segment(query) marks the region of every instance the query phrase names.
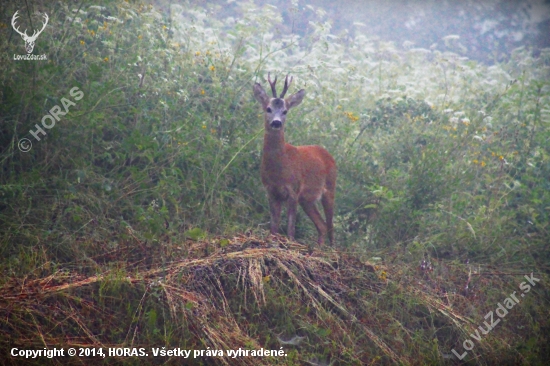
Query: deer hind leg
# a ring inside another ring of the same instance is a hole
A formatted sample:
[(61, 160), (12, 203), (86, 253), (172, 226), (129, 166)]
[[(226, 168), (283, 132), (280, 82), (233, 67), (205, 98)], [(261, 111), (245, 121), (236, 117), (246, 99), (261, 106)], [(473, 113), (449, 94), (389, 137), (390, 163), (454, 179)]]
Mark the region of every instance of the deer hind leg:
[(271, 219), (270, 224), (270, 230), (271, 234), (275, 235), (278, 233), (280, 221), (282, 205), (282, 202), (271, 195), (268, 195), (269, 203), (270, 215)]
[(323, 195), (321, 200), (325, 214), (327, 231), (329, 241), (332, 246), (334, 243), (333, 220), (334, 198), (334, 192), (326, 191)]
[(318, 244), (321, 245), (324, 243), (324, 237), (327, 231), (327, 227), (320, 213), (315, 205), (315, 201), (308, 201), (301, 199), (300, 204), (305, 212), (315, 225), (318, 232)]

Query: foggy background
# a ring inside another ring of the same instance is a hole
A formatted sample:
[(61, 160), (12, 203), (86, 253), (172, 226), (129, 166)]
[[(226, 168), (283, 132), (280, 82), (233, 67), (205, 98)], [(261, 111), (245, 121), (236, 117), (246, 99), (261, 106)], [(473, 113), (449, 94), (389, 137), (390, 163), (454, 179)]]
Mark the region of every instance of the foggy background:
[[(429, 48), (434, 45), (440, 50), (452, 51), (467, 57), (490, 64), (505, 60), (512, 50), (518, 47), (529, 47), (537, 55), (540, 48), (550, 47), (550, 0), (483, 0), (479, 1), (473, 0), (346, 0), (342, 1), (322, 0), (254, 0), (257, 5), (275, 5), (285, 21), (286, 29), (280, 29), (281, 33), (296, 33), (303, 36), (308, 33), (309, 21), (316, 18), (315, 7), (326, 10), (325, 18), (331, 25), (333, 34), (341, 36), (347, 32), (352, 36), (361, 33), (368, 37), (393, 42), (398, 46), (406, 48)], [(168, 12), (170, 4), (187, 5), (209, 9), (212, 16), (220, 18), (239, 15), (238, 1), (230, 0), (192, 0), (188, 2), (157, 0), (152, 3)], [(443, 38), (451, 35), (459, 37), (455, 37)]]

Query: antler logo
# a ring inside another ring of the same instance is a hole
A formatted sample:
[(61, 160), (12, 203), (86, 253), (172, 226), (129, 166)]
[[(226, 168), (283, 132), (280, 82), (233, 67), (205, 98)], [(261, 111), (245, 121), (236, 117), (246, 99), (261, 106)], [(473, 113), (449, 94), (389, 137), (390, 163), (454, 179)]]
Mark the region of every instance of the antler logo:
[(18, 17), (18, 10), (13, 16), (11, 23), (14, 30), (19, 33), (25, 42), (25, 48), (28, 54), (32, 53), (34, 48), (35, 42), (37, 38), (45, 28), (47, 24), (49, 19), (46, 13), (43, 14), (44, 18), (42, 29), (39, 31), (34, 31), (31, 37), (26, 34), (26, 28), (24, 32), (19, 31), (18, 27), (16, 27), (16, 21)]

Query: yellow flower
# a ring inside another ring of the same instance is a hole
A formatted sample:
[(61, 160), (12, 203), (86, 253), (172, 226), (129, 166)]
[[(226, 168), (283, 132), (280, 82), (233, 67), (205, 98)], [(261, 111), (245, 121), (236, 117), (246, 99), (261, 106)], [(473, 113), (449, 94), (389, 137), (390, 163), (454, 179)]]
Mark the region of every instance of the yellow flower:
[(205, 129), (206, 129), (206, 125), (202, 125), (202, 128)]
[(200, 93), (202, 94), (200, 95), (204, 95), (205, 93), (204, 89), (202, 89)]
[(215, 67), (212, 65), (208, 68), (212, 71), (215, 71)]
[(493, 152), (491, 152), (491, 156), (493, 156), (493, 157), (497, 155)]
[(483, 167), (487, 164), (483, 161), (482, 160), (480, 164), (481, 166), (482, 167)]
[(104, 62), (108, 62), (109, 60), (108, 56), (107, 58), (106, 56), (103, 60)]
[(138, 39), (141, 40), (143, 38), (142, 35), (138, 35)]
[(163, 30), (166, 30), (167, 28), (167, 26), (165, 25), (163, 25)]
[(211, 133), (214, 134), (216, 133), (216, 129), (211, 129)]
[(501, 155), (500, 154), (499, 158), (501, 161), (505, 158)]
[(201, 52), (200, 54), (200, 51), (196, 51), (195, 54), (195, 56), (200, 56)]
[(83, 45), (85, 45), (85, 42), (82, 40), (80, 40), (80, 44)]
[(349, 119), (354, 122), (358, 121), (359, 119), (359, 117), (354, 115), (353, 112), (344, 112), (344, 113), (348, 119)]
[(475, 159), (471, 161), (473, 162), (471, 163), (478, 164), (478, 160), (476, 159)]

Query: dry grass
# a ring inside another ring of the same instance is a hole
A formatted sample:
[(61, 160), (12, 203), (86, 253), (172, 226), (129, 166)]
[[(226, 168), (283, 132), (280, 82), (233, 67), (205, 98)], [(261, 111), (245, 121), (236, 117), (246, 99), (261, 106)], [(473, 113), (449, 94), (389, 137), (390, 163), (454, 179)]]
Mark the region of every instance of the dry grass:
[[(481, 324), (491, 301), (520, 283), (509, 278), (522, 273), (502, 273), (484, 268), (466, 272), (467, 266), (440, 262), (421, 269), (400, 263), (396, 253), (390, 266), (373, 265), (356, 253), (330, 251), (307, 254), (308, 248), (280, 237), (262, 238), (242, 235), (231, 239), (208, 255), (203, 254), (220, 238), (199, 242), (187, 242), (189, 258), (150, 268), (118, 267), (101, 274), (85, 277), (78, 273), (61, 270), (45, 278), (9, 280), (0, 290), (0, 311), (3, 355), (7, 355), (11, 347), (40, 349), (46, 347), (145, 347), (151, 357), (150, 347), (223, 350), (236, 349), (284, 349), (288, 357), (202, 357), (188, 362), (226, 365), (291, 364), (417, 364), (451, 359), (450, 348), (462, 349), (461, 342)], [(547, 315), (541, 326), (547, 327), (548, 309), (543, 307), (545, 293), (540, 285), (530, 297), (534, 310), (512, 309), (505, 321), (476, 344), (472, 354), (480, 365), (501, 360), (528, 363), (523, 354), (514, 347), (533, 334), (531, 316)], [(106, 363), (135, 363), (139, 359), (106, 357)], [(93, 359), (47, 360), (53, 363), (85, 364)], [(181, 358), (150, 358), (148, 362), (161, 360), (169, 364), (181, 364)], [(42, 364), (45, 359), (26, 360)], [(7, 359), (8, 364), (22, 359)]]

